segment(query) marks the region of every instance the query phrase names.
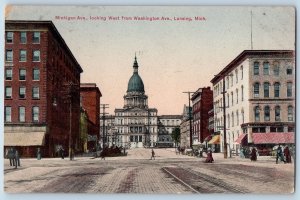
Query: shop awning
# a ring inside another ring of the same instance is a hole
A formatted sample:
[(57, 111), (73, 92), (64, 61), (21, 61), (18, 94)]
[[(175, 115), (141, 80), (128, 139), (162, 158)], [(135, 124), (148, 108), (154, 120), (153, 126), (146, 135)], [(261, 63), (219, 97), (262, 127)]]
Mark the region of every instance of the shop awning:
[(242, 141), (246, 139), (246, 135), (248, 134), (244, 134), (244, 133), (240, 135), (235, 142), (235, 143), (240, 144), (244, 142)]
[(294, 144), (295, 142), (294, 132), (288, 132), (286, 133), (253, 133), (253, 143), (256, 144)]
[(210, 144), (220, 144), (220, 135), (216, 135), (212, 137), (212, 139), (207, 143)]
[(4, 135), (4, 146), (40, 146), (44, 145), (45, 136), (45, 132), (24, 132), (20, 133), (16, 132), (5, 132)]
[(212, 135), (207, 136), (204, 140), (204, 142), (207, 142), (211, 140), (212, 139)]

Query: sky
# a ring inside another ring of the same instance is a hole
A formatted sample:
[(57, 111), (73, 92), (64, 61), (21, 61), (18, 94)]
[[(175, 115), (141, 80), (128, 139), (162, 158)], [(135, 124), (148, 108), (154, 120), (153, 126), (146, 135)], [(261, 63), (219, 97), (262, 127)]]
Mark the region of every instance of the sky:
[[(254, 50), (268, 49), (277, 50), (295, 50), (295, 11), (293, 7), (273, 7), (237, 6), (233, 7), (183, 6), (99, 6), (38, 6), (10, 6), (6, 8), (5, 19), (10, 20), (52, 20), (84, 71), (81, 75), (81, 83), (87, 82), (96, 83), (102, 94), (101, 103), (109, 104), (108, 113), (113, 114), (115, 108), (122, 108), (124, 104), (123, 97), (126, 93), (128, 82), (133, 72), (133, 65), (135, 53), (139, 64), (139, 74), (143, 80), (148, 101), (149, 107), (158, 109), (158, 115), (175, 114), (182, 114), (184, 104), (188, 104), (188, 95), (182, 92), (189, 91), (193, 92), (202, 87), (212, 86), (210, 80), (217, 74), (231, 61), (244, 50), (251, 49), (251, 10), (252, 12), (252, 41)], [(160, 19), (155, 21), (127, 19), (134, 16), (145, 17), (154, 17)], [(108, 20), (109, 15), (120, 19), (118, 20)], [(191, 20), (174, 20), (178, 17)], [(205, 20), (195, 20), (195, 17), (200, 17)], [(172, 19), (162, 21), (162, 17)], [(77, 17), (86, 17), (85, 21)]]

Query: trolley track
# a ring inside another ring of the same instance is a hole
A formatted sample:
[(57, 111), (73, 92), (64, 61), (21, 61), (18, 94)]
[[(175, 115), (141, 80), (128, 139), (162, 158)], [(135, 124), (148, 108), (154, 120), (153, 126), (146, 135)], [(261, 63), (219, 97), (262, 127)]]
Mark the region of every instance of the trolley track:
[(249, 192), (245, 189), (241, 189), (236, 187), (237, 186), (232, 186), (225, 182), (212, 176), (199, 172), (196, 172), (192, 170), (188, 169), (184, 169), (180, 167), (163, 167), (162, 170), (166, 173), (185, 186), (195, 193), (245, 193)]

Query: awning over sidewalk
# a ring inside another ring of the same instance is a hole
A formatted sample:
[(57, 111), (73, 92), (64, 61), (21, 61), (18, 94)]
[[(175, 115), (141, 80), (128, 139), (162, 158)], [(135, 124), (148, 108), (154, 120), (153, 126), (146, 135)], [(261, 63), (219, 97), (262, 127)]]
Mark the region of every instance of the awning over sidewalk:
[(212, 137), (212, 139), (207, 143), (210, 144), (220, 144), (220, 135), (216, 135)]
[(212, 135), (207, 136), (204, 140), (204, 142), (207, 142), (211, 140), (212, 139)]
[(253, 133), (253, 143), (256, 144), (294, 144), (295, 142), (294, 132), (289, 132), (287, 133)]
[(24, 132), (20, 133), (16, 132), (5, 132), (4, 135), (4, 146), (40, 146), (44, 145), (45, 136), (45, 132)]
[(246, 135), (248, 134), (244, 134), (244, 133), (240, 135), (235, 142), (235, 143), (240, 144), (244, 143), (246, 139)]

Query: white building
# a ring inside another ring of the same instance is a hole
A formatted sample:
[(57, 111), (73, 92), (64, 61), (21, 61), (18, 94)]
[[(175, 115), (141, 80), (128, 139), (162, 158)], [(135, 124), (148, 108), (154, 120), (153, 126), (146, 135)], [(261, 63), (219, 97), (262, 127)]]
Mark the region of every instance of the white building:
[[(223, 79), (225, 79), (225, 90), (226, 124), (227, 130), (226, 139), (229, 146), (228, 150), (238, 151), (240, 145), (236, 143), (237, 139), (242, 140), (244, 136), (248, 140), (248, 144), (252, 144), (264, 148), (268, 148), (276, 142), (280, 143), (288, 137), (294, 137), (294, 121), (295, 93), (294, 89), (295, 79), (295, 61), (294, 52), (289, 50), (245, 50), (232, 61), (216, 76), (211, 80), (214, 90), (214, 113), (215, 117), (214, 124), (215, 131), (221, 131), (221, 152), (223, 149), (224, 140), (223, 129), (223, 124), (224, 120), (223, 115)], [(271, 140), (262, 142), (262, 138), (268, 138)], [(275, 134), (275, 140), (273, 133), (287, 133), (285, 134)]]

